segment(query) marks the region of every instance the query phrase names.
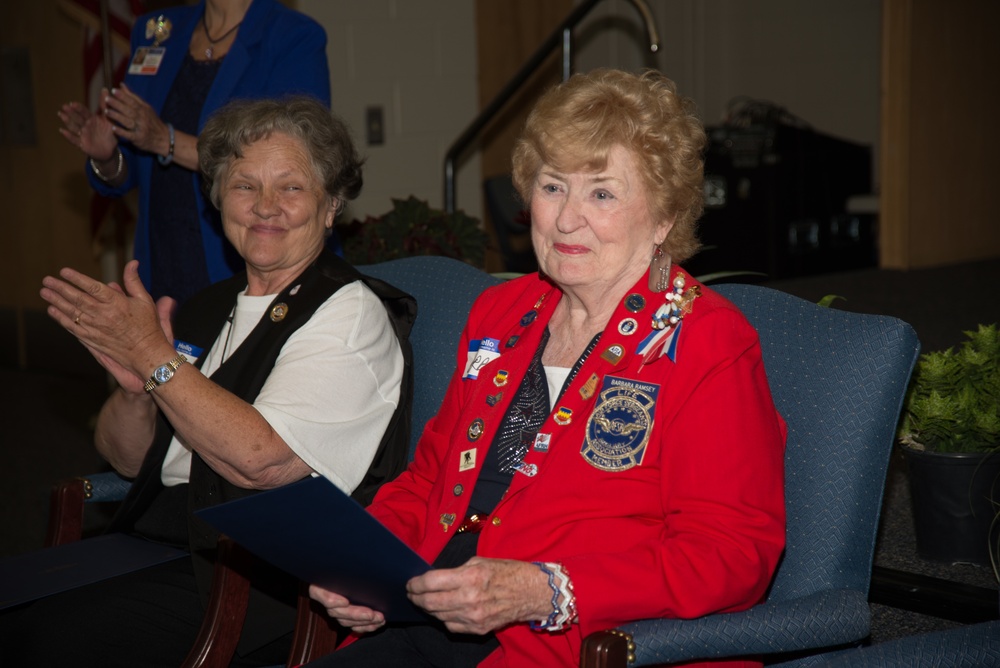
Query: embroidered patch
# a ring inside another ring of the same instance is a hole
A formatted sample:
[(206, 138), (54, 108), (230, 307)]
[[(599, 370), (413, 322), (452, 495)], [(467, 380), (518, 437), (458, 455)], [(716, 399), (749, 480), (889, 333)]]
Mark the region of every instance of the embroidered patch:
[(608, 472), (624, 471), (641, 464), (653, 424), (653, 416), (659, 385), (611, 376), (606, 376), (597, 403), (588, 420), (581, 455), (594, 467)]

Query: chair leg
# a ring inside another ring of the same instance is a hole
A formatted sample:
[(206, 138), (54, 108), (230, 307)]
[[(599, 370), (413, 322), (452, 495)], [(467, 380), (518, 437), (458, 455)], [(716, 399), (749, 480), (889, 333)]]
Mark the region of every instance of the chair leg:
[(82, 535), (84, 499), (86, 494), (84, 479), (74, 478), (61, 481), (53, 487), (50, 496), (49, 521), (45, 547), (61, 545), (79, 540)]
[(584, 639), (581, 649), (580, 668), (626, 668), (629, 660), (629, 656), (634, 650), (631, 636), (623, 632), (612, 630), (607, 630), (590, 634)]
[(298, 600), (296, 624), (292, 642), (292, 647), (286, 668), (291, 668), (302, 665), (335, 651), (340, 635), (340, 627), (328, 616), (323, 608), (308, 596), (308, 583), (303, 583)]
[(220, 536), (208, 607), (197, 640), (180, 668), (226, 668), (230, 663), (240, 638), (248, 604), (250, 587), (248, 575), (249, 553), (226, 536)]

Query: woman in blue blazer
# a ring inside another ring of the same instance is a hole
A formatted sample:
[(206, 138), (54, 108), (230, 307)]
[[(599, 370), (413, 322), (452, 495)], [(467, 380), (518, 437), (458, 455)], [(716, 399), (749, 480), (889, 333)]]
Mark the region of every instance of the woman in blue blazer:
[(287, 94), (308, 94), (330, 105), (330, 84), (324, 29), (313, 20), (272, 0), (204, 0), (196, 5), (169, 8), (137, 18), (131, 34), (132, 57), (123, 83), (110, 91), (102, 91), (101, 109), (95, 114), (78, 102), (61, 107), (62, 135), (88, 155), (86, 170), (92, 188), (102, 195), (117, 197), (137, 187), (140, 196), (134, 252), (142, 281), (154, 299), (168, 295), (181, 302), (205, 286), (231, 276), (243, 263), (223, 236), (217, 212), (202, 194), (196, 151), (197, 137), (210, 114), (233, 98), (280, 97)]

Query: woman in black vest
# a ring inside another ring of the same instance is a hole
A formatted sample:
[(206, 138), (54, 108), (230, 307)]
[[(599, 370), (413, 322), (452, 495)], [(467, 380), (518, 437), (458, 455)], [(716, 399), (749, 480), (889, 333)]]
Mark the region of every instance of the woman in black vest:
[[(374, 293), (354, 269), (324, 247), (343, 203), (357, 196), (362, 185), (361, 164), (345, 126), (323, 105), (307, 97), (284, 100), (231, 103), (211, 118), (199, 138), (199, 158), (212, 203), (220, 209), (224, 232), (246, 262), (246, 271), (195, 296), (172, 318), (172, 299), (153, 301), (139, 280), (136, 260), (126, 265), (122, 285), (101, 283), (69, 268), (43, 280), (42, 297), (49, 303), (48, 314), (82, 342), (119, 383), (97, 418), (96, 448), (120, 474), (136, 480), (111, 529), (190, 549), (192, 560), (182, 559), (42, 600), (18, 614), (15, 645), (26, 649), (33, 665), (176, 666), (183, 660), (201, 625), (217, 534), (192, 515), (192, 510), (321, 474), (348, 492), (369, 489), (405, 462), (408, 370), (399, 338), (400, 317), (385, 312), (394, 300), (411, 322), (415, 309), (410, 297), (381, 284)], [(276, 596), (253, 593), (235, 665), (283, 664), (293, 617), (294, 584), (288, 583)], [(60, 643), (47, 642), (56, 629)], [(252, 584), (264, 590), (256, 574)]]

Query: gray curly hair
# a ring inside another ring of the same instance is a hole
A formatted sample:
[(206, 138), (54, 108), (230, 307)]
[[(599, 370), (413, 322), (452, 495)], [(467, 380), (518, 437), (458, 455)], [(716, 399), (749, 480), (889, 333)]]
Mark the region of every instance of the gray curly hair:
[(237, 100), (226, 104), (210, 117), (198, 138), (198, 152), (200, 168), (211, 201), (218, 209), (220, 205), (219, 185), (232, 160), (241, 157), (243, 148), (276, 132), (297, 138), (306, 149), (315, 173), (327, 193), (335, 202), (335, 212), (339, 214), (347, 201), (357, 198), (363, 184), (362, 169), (363, 161), (358, 155), (346, 125), (318, 100), (307, 96), (293, 96), (279, 99)]

